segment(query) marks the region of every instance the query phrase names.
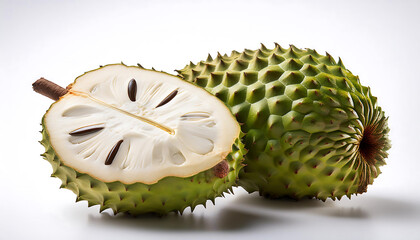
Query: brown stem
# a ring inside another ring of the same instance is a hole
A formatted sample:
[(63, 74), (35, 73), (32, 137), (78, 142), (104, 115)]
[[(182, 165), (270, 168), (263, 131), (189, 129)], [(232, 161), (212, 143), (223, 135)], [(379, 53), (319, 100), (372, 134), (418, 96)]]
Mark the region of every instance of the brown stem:
[(223, 161), (219, 163), (214, 167), (213, 166), (214, 175), (219, 178), (223, 178), (227, 176), (229, 172), (229, 166), (226, 160), (223, 160)]
[(65, 95), (68, 91), (68, 90), (50, 81), (43, 78), (40, 78), (32, 84), (33, 88), (34, 91), (54, 100), (58, 100), (61, 96)]

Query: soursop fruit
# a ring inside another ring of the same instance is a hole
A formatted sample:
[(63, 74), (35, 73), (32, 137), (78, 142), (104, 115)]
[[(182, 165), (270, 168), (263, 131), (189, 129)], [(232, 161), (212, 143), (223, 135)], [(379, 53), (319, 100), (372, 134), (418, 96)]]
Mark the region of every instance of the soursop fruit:
[(257, 50), (233, 51), (230, 56), (220, 54), (214, 59), (209, 55), (207, 59), (196, 64), (191, 63), (178, 72), (180, 77), (202, 87), (222, 100), (231, 110), (240, 124), (244, 134), (243, 141), (248, 152), (245, 157), (245, 166), (240, 173), (240, 184), (249, 192), (259, 191), (260, 195), (271, 198), (316, 198), (324, 200), (328, 198), (339, 199), (343, 196), (366, 192), (367, 188), (380, 173), (379, 167), (384, 164), (390, 144), (388, 136), (387, 118), (368, 87), (361, 85), (359, 78), (345, 68), (341, 59), (337, 62), (328, 54), (322, 55), (311, 49), (304, 50), (291, 46), (286, 49), (277, 44), (274, 49), (268, 49), (263, 45)]
[[(100, 205), (100, 211), (110, 208), (115, 214), (121, 212), (133, 215), (148, 213), (165, 214), (169, 212), (183, 212), (188, 206), (193, 210), (199, 204), (206, 205), (207, 200), (212, 200), (235, 187), (239, 171), (242, 165), (244, 151), (243, 146), (239, 141), (240, 127), (228, 108), (218, 99), (202, 89), (169, 74), (121, 64), (112, 64), (86, 73), (78, 78), (64, 91), (64, 95), (54, 97), (57, 101), (51, 105), (42, 120), (42, 144), (45, 148), (44, 158), (50, 162), (53, 168), (52, 176), (62, 180), (62, 187), (72, 190), (77, 196), (77, 201), (86, 200), (89, 206)], [(33, 84), (35, 91), (45, 94), (57, 92), (56, 87), (43, 78)]]

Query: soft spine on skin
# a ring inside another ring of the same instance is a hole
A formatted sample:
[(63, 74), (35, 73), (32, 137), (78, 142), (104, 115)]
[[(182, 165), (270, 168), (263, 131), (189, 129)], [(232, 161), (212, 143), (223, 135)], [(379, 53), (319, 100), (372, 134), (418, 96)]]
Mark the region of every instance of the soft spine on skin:
[(241, 125), (241, 129), (244, 134), (243, 141), (248, 152), (245, 157), (245, 166), (240, 173), (240, 184), (249, 192), (259, 191), (260, 195), (271, 198), (280, 198), (284, 197), (297, 199), (314, 197), (323, 200), (330, 199), (339, 199), (343, 196), (350, 198), (352, 194), (366, 192), (367, 188), (380, 173), (379, 167), (385, 164), (385, 160), (389, 147), (387, 120), (381, 108), (377, 106), (377, 98), (372, 96), (369, 88), (361, 85), (359, 78), (344, 67), (341, 59), (337, 62), (328, 54), (322, 55), (311, 49), (302, 50), (292, 45), (286, 49), (277, 44), (274, 49), (268, 49), (263, 44), (259, 50), (246, 50), (242, 52), (233, 51), (230, 56), (218, 54), (214, 60), (209, 54), (208, 59), (195, 64), (191, 63), (184, 68), (178, 71), (180, 77), (205, 89), (219, 98), (229, 107)]

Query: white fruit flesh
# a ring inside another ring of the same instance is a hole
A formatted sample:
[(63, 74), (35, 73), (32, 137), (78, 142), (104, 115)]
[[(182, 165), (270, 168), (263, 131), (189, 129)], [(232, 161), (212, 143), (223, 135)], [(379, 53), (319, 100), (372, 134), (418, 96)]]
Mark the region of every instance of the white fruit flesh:
[[(240, 127), (226, 106), (219, 100), (202, 89), (168, 74), (118, 64), (106, 66), (97, 70), (87, 73), (76, 79), (69, 92), (53, 105), (45, 116), (45, 123), (52, 146), (64, 164), (106, 182), (119, 181), (127, 184), (137, 182), (150, 184), (168, 176), (188, 177), (211, 168), (221, 161), (231, 152), (234, 141), (239, 137)], [(134, 78), (137, 88), (135, 99), (130, 99), (128, 86)], [(111, 163), (104, 164), (112, 153)], [(73, 134), (89, 129), (83, 134)], [(164, 101), (169, 95), (170, 101)]]

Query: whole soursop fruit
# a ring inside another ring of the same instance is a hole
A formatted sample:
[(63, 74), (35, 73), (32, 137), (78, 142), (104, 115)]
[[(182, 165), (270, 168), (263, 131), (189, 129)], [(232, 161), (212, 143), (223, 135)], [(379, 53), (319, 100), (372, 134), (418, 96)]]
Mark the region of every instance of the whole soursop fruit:
[(349, 197), (353, 194), (367, 192), (367, 187), (380, 173), (379, 167), (384, 164), (390, 144), (388, 137), (387, 119), (381, 108), (377, 106), (377, 98), (372, 96), (369, 88), (361, 85), (359, 78), (346, 69), (340, 59), (338, 63), (328, 54), (322, 55), (311, 49), (302, 50), (292, 46), (286, 50), (277, 44), (274, 49), (267, 49), (264, 45), (258, 50), (233, 51), (230, 56), (220, 54), (214, 59), (209, 55), (206, 61), (201, 61), (196, 65), (191, 63), (178, 72), (182, 78), (204, 88), (222, 100), (231, 110), (240, 124), (244, 134), (243, 141), (248, 152), (245, 157), (245, 166), (240, 173), (240, 184), (249, 192), (259, 191), (260, 195), (271, 198), (316, 198), (324, 200), (328, 198), (339, 199), (345, 195)]
[(116, 213), (122, 212), (134, 215), (148, 213), (165, 214), (169, 212), (183, 212), (188, 206), (193, 210), (199, 204), (206, 205), (207, 200), (213, 201), (235, 185), (243, 159), (244, 149), (239, 141), (240, 127), (228, 108), (217, 98), (200, 88), (168, 74), (120, 64), (113, 64), (88, 72), (78, 78), (66, 90), (42, 78), (33, 84), (34, 90), (59, 100), (52, 104), (42, 120), (42, 144), (45, 148), (44, 158), (50, 162), (53, 168), (53, 176), (62, 179), (62, 187), (72, 190), (78, 196), (76, 201), (87, 200), (89, 206), (100, 205), (100, 211), (110, 208)]

